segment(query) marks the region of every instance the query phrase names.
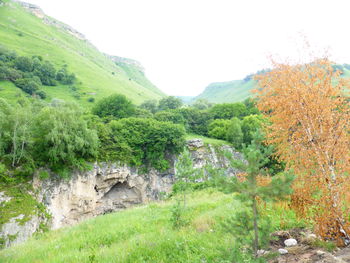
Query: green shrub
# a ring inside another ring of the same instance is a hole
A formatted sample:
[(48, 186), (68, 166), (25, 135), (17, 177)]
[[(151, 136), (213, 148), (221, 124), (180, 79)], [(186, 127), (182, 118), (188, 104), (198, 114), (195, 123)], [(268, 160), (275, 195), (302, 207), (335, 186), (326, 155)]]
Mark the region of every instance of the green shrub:
[(228, 141), (237, 149), (241, 149), (243, 141), (243, 135), (241, 127), (241, 122), (238, 118), (234, 117), (236, 118), (232, 118), (229, 123), (227, 128), (226, 139)]
[(98, 139), (96, 131), (92, 130), (87, 127), (87, 123), (82, 117), (82, 112), (77, 106), (73, 104), (57, 103), (56, 105), (48, 106), (43, 108), (35, 119), (34, 132), (34, 152), (36, 160), (40, 162), (41, 165), (47, 165), (55, 170), (60, 169), (63, 167), (74, 168), (83, 168), (85, 161), (97, 155)]
[(180, 113), (186, 121), (186, 129), (188, 133), (193, 133), (205, 136), (209, 135), (208, 134), (208, 125), (209, 123), (212, 119), (208, 111), (206, 110), (199, 110), (195, 108), (189, 107), (187, 108), (183, 108), (176, 110), (176, 111)]
[(119, 94), (115, 94), (110, 96), (109, 96), (102, 99), (102, 100), (98, 101), (94, 108), (92, 110), (93, 114), (97, 115), (102, 118), (105, 117), (111, 117), (115, 119), (125, 118), (133, 116), (135, 112), (135, 107), (130, 100), (127, 99), (126, 96)]
[(235, 103), (227, 103), (217, 104), (210, 108), (209, 111), (213, 118), (216, 119), (230, 119), (234, 117), (242, 118), (244, 116), (248, 115), (246, 106), (242, 103), (239, 102)]
[(111, 151), (112, 148), (119, 149), (123, 156), (123, 159), (128, 161), (132, 165), (139, 166), (143, 164), (149, 167), (153, 167), (159, 170), (163, 170), (169, 168), (169, 162), (166, 158), (166, 154), (177, 154), (181, 152), (185, 143), (184, 134), (185, 136), (185, 131), (183, 127), (179, 125), (166, 122), (160, 122), (153, 119), (137, 118), (125, 118), (117, 121), (111, 121), (106, 128), (101, 127), (103, 131), (103, 138), (100, 134), (100, 138), (102, 146), (101, 149)]
[(213, 121), (209, 124), (208, 131), (208, 135), (213, 138), (225, 140), (226, 138), (228, 127), (230, 123), (230, 120), (218, 119)]
[(181, 107), (183, 103), (182, 103), (181, 99), (178, 98), (173, 96), (167, 96), (169, 97), (162, 98), (159, 102), (159, 107), (158, 105), (159, 110), (166, 110), (177, 109)]
[(170, 111), (163, 111), (157, 112), (154, 116), (156, 120), (166, 122), (172, 122), (172, 123), (185, 125), (186, 121), (185, 119), (179, 112), (175, 111)]

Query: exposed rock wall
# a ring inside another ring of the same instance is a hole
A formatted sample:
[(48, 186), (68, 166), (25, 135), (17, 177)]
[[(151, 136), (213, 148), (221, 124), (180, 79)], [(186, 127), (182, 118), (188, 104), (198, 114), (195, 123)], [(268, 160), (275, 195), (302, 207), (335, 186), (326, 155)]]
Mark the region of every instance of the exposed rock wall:
[[(152, 169), (147, 172), (140, 172), (143, 170), (123, 165), (102, 163), (94, 165), (93, 170), (86, 172), (74, 172), (69, 180), (60, 178), (52, 174), (45, 180), (40, 180), (38, 176), (34, 177), (33, 182), (33, 187), (36, 191), (36, 199), (43, 204), (51, 215), (49, 228), (54, 229), (69, 225), (75, 224), (85, 219), (127, 208), (139, 204), (147, 203), (152, 200), (157, 200), (163, 193), (167, 193), (171, 191), (171, 187), (174, 182), (176, 156), (169, 157), (171, 168), (163, 173)], [(190, 150), (195, 168), (200, 168), (208, 164), (218, 168), (224, 168), (228, 167), (228, 161), (221, 152), (224, 151), (230, 151), (237, 159), (242, 159), (241, 155), (228, 146), (214, 147), (210, 145), (205, 145), (202, 140), (196, 139), (188, 141), (188, 149)], [(32, 235), (39, 227), (42, 220), (40, 217), (35, 216), (22, 227), (17, 223), (16, 218), (12, 219), (7, 225), (3, 225), (0, 234), (0, 238), (6, 239), (6, 245), (23, 241)], [(227, 175), (235, 175), (238, 171), (234, 169), (227, 169)], [(0, 204), (6, 200), (6, 197), (2, 195), (0, 199)], [(17, 235), (10, 243), (9, 237)]]

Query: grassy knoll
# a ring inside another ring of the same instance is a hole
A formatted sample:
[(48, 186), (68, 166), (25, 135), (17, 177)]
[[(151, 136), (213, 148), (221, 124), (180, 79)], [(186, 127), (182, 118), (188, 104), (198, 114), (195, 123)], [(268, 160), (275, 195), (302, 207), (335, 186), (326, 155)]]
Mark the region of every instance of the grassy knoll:
[[(230, 257), (235, 240), (220, 223), (241, 208), (240, 202), (234, 200), (232, 195), (227, 195), (208, 189), (199, 192), (195, 192), (190, 195), (185, 217), (189, 224), (178, 230), (173, 229), (170, 221), (171, 211), (175, 201), (170, 200), (137, 207), (131, 209), (102, 216), (86, 221), (78, 225), (61, 229), (36, 236), (24, 244), (0, 251), (0, 262), (26, 263), (33, 262), (67, 263), (72, 262), (97, 262), (101, 263), (124, 262), (134, 263), (149, 262), (165, 263), (176, 262), (182, 263), (211, 262), (231, 262)], [(291, 227), (297, 224), (294, 216), (288, 211), (282, 212), (282, 209), (273, 209), (268, 207), (264, 210), (267, 215), (271, 216), (276, 228), (280, 228), (283, 221), (283, 227)]]

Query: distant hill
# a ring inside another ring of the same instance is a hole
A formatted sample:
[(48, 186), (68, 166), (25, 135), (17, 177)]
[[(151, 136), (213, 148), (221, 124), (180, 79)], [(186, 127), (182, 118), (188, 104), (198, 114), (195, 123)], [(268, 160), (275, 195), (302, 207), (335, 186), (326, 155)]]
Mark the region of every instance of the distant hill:
[(237, 80), (226, 82), (220, 82), (212, 83), (208, 86), (205, 89), (201, 94), (194, 98), (194, 100), (200, 99), (204, 99), (210, 102), (216, 103), (233, 102), (242, 101), (247, 98), (251, 95), (250, 91), (253, 89), (256, 82), (250, 78), (249, 80)]
[[(64, 85), (52, 86), (46, 86), (42, 88), (48, 96), (47, 100), (57, 98), (69, 101), (76, 101), (85, 106), (93, 105), (88, 100), (92, 98), (97, 100), (113, 93), (120, 93), (125, 95), (137, 104), (148, 99), (159, 99), (166, 95), (147, 79), (140, 63), (130, 59), (106, 55), (102, 53), (86, 39), (84, 35), (67, 25), (45, 15), (41, 9), (37, 6), (17, 1), (3, 0), (0, 4), (0, 45), (8, 49), (15, 51), (22, 56), (40, 56), (54, 64), (58, 69), (66, 65), (68, 70), (76, 75), (77, 81), (73, 90), (69, 87)], [(0, 81), (0, 97), (12, 100), (19, 94), (24, 93), (10, 82)]]
[[(204, 99), (210, 102), (215, 103), (236, 102), (244, 100), (252, 95), (251, 91), (256, 87), (257, 82), (252, 78), (257, 74), (262, 74), (268, 71), (268, 69), (264, 69), (252, 74), (248, 75), (242, 80), (236, 80), (225, 82), (218, 82), (212, 83), (206, 87), (204, 91), (200, 95), (196, 96), (193, 100), (194, 101), (198, 99)], [(345, 78), (350, 78), (350, 64), (337, 64), (332, 67), (336, 70), (340, 70), (342, 72), (341, 76)]]
[(177, 96), (177, 98), (181, 99), (184, 104), (187, 104), (191, 102), (196, 97), (194, 96)]

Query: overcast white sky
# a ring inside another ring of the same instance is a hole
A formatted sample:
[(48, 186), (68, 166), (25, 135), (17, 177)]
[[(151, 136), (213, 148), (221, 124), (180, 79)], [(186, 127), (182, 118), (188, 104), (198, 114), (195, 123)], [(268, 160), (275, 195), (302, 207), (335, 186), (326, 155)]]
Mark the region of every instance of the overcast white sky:
[(82, 33), (104, 53), (136, 59), (146, 68), (146, 74), (151, 81), (169, 95), (198, 95), (209, 83), (239, 79), (267, 66), (267, 55), (278, 54), (283, 57), (295, 57), (301, 42), (300, 32), (307, 37), (313, 47), (320, 49), (329, 48), (334, 60), (341, 63), (350, 63), (350, 38), (349, 29), (350, 19), (349, 15), (350, 1), (341, 0), (240, 0), (94, 0), (27, 0), (27, 2), (39, 5), (47, 14), (70, 25)]

